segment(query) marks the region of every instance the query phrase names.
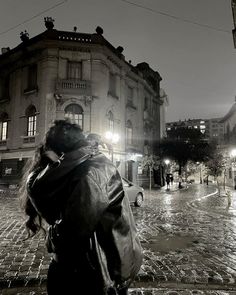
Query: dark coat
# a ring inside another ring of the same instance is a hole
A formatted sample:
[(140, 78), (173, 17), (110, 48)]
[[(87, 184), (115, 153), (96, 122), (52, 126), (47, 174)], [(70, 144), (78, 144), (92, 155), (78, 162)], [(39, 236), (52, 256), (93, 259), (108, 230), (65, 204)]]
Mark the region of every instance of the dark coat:
[(91, 267), (102, 273), (102, 278), (105, 290), (112, 282), (119, 288), (127, 287), (134, 278), (140, 268), (142, 260), (142, 253), (128, 199), (124, 192), (121, 178), (115, 166), (102, 153), (94, 152), (90, 147), (85, 147), (66, 154), (62, 161), (48, 166), (42, 170), (38, 169), (32, 173), (28, 179), (28, 191), (32, 203), (41, 216), (51, 225), (49, 230), (48, 251), (55, 253), (55, 260), (73, 267), (86, 270), (85, 264), (91, 264)]

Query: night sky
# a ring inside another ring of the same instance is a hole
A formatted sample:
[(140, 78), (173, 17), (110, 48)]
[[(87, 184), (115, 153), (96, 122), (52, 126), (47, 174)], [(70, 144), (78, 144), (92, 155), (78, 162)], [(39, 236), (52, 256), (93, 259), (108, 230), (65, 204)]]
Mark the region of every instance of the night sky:
[(116, 47), (120, 45), (124, 47), (124, 54), (127, 60), (132, 60), (133, 65), (145, 61), (155, 70), (159, 72), (163, 79), (161, 86), (165, 90), (169, 97), (170, 104), (167, 110), (167, 121), (192, 118), (211, 118), (224, 116), (235, 101), (236, 89), (236, 49), (234, 49), (232, 35), (233, 24), (230, 0), (101, 0), (4, 0), (0, 0), (1, 7), (0, 12), (0, 46), (13, 48), (20, 43), (20, 32), (26, 29), (31, 38), (45, 30), (43, 17), (52, 16), (55, 20), (55, 28), (59, 30), (73, 30), (73, 26), (77, 26), (79, 32), (93, 33), (98, 25), (104, 29), (104, 37)]

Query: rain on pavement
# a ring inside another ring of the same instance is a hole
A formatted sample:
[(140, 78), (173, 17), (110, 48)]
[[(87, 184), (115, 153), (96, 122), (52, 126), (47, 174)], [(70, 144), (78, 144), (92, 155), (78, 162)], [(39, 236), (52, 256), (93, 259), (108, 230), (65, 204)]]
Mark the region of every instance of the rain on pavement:
[[(138, 231), (144, 250), (144, 262), (141, 270), (133, 287), (137, 288), (142, 287), (166, 287), (170, 284), (183, 288), (192, 285), (196, 289), (208, 289), (235, 290), (225, 294), (236, 294), (236, 248), (236, 195), (229, 200), (226, 196), (209, 195), (216, 191), (215, 187), (203, 185), (190, 185), (188, 189), (166, 191), (166, 189), (147, 191), (145, 201), (141, 208), (132, 207)], [(1, 288), (12, 287), (21, 281), (31, 283), (45, 281), (47, 272), (47, 268), (50, 258), (44, 247), (44, 240), (42, 236), (24, 241), (26, 234), (23, 223), (24, 219), (19, 207), (19, 200), (15, 197), (0, 197), (0, 278), (3, 278)], [(159, 292), (149, 294), (163, 294)]]
[(137, 221), (137, 225), (145, 251), (145, 262), (143, 266), (144, 275), (148, 273), (153, 275), (153, 280), (172, 281), (181, 283), (220, 284), (235, 284), (236, 275), (236, 201), (233, 196), (231, 201), (226, 196), (209, 195), (217, 190), (213, 187), (202, 185), (192, 185), (186, 190), (171, 192), (166, 191), (164, 194), (152, 193), (148, 197), (143, 208), (134, 210), (134, 214)]

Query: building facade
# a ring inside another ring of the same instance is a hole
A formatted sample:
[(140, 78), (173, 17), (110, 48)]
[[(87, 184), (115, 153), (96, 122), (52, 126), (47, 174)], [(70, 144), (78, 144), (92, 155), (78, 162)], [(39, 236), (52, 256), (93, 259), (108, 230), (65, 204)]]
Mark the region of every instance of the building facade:
[(222, 122), (222, 118), (214, 118), (206, 120), (208, 121), (208, 128), (209, 132), (208, 137), (210, 141), (216, 142), (219, 146), (224, 145), (224, 123)]
[(219, 145), (222, 145), (224, 142), (224, 124), (221, 120), (223, 119), (221, 118), (213, 118), (211, 119), (195, 119), (181, 120), (174, 122), (166, 123), (166, 128), (167, 136), (169, 133), (170, 135), (172, 130), (182, 129), (180, 128), (194, 129), (200, 131), (204, 137), (204, 139), (210, 142), (215, 142)]
[(54, 120), (68, 118), (80, 125), (85, 134), (95, 133), (103, 137), (109, 136), (108, 140), (112, 143), (112, 152), (104, 150), (119, 168), (122, 175), (133, 181), (137, 181), (137, 173), (140, 156), (153, 152), (153, 142), (160, 139), (162, 132), (161, 114), (165, 106), (160, 98), (160, 85), (161, 77), (158, 72), (152, 70), (146, 62), (133, 66), (125, 60), (122, 46), (116, 48), (103, 37), (103, 31), (99, 26), (94, 34), (61, 31), (55, 30), (52, 18), (46, 18), (45, 23), (47, 30), (31, 39), (26, 32), (21, 33), (21, 43), (13, 49), (3, 48), (0, 57), (0, 181), (4, 183), (16, 182), (27, 159), (33, 156), (35, 150), (43, 140), (46, 132)]
[(201, 133), (205, 135), (206, 134), (209, 132), (208, 128), (208, 124), (207, 120), (199, 119), (190, 119), (186, 120), (181, 120), (173, 122), (166, 123), (166, 130), (167, 134), (171, 132), (169, 131), (180, 129), (182, 128), (193, 129), (199, 130)]
[(221, 121), (224, 126), (224, 140), (226, 145), (235, 145), (236, 143), (236, 100), (228, 112), (222, 119)]

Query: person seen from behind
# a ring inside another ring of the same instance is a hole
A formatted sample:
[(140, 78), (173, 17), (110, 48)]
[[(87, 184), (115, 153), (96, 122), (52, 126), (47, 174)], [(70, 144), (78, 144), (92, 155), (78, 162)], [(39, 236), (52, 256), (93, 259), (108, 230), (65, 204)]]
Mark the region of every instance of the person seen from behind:
[(128, 294), (128, 288), (141, 267), (142, 259), (142, 252), (128, 198), (124, 192), (121, 177), (118, 171), (111, 161), (107, 158), (85, 138), (80, 127), (65, 120), (54, 121), (54, 125), (48, 130), (44, 142), (37, 152), (32, 167), (26, 172), (27, 180), (22, 182), (22, 189), (25, 212), (28, 218), (26, 226), (31, 236), (39, 232), (44, 221), (48, 225), (46, 246), (48, 251), (53, 257), (49, 267), (47, 279), (47, 291), (49, 295), (55, 294), (118, 295)]
[(171, 179), (170, 181), (170, 175), (168, 174), (167, 173), (166, 178), (167, 190), (171, 189), (170, 188), (170, 183)]

